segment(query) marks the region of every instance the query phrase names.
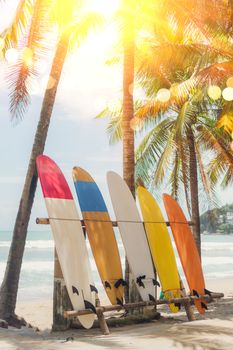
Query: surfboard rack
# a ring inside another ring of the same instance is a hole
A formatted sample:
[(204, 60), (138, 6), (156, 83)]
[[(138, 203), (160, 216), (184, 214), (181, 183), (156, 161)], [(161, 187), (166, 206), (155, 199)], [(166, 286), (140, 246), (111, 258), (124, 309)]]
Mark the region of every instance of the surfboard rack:
[[(188, 320), (193, 321), (195, 320), (195, 316), (191, 304), (194, 304), (195, 300), (203, 299), (207, 302), (210, 302), (216, 299), (224, 297), (224, 293), (211, 293), (211, 295), (207, 294), (202, 296), (187, 296), (182, 282), (180, 279), (180, 287), (182, 294), (181, 298), (166, 299), (149, 301), (148, 302), (140, 301), (142, 302), (129, 303), (121, 305), (113, 305), (101, 306), (97, 297), (96, 312), (100, 327), (101, 331), (104, 335), (110, 334), (107, 322), (104, 316), (105, 312), (126, 310), (126, 312), (131, 310), (138, 309), (150, 306), (154, 306), (156, 311), (156, 305), (173, 304), (179, 304), (184, 306)], [(76, 311), (77, 310), (68, 311), (64, 311), (63, 315), (65, 320), (69, 323), (70, 320), (75, 317), (85, 315), (92, 314), (94, 311), (87, 309), (86, 310)], [(50, 218), (37, 218), (36, 221), (37, 224), (46, 225), (50, 225)], [(110, 221), (113, 227), (118, 227), (117, 221)], [(82, 226), (85, 233), (85, 225), (84, 220), (80, 220)], [(188, 221), (189, 226), (193, 226), (194, 222)], [(62, 315), (60, 314), (58, 316), (59, 324)], [(59, 273), (59, 278), (63, 278), (61, 271)], [(166, 226), (170, 226), (170, 222), (166, 222)], [(54, 330), (56, 330), (56, 325), (55, 323)], [(58, 293), (61, 293), (60, 289)], [(146, 222), (142, 222), (143, 224)]]
[[(50, 223), (50, 219), (48, 218), (38, 218), (40, 217), (36, 218), (36, 224), (45, 225), (49, 225)], [(113, 227), (118, 227), (118, 222), (116, 221), (108, 221), (111, 222)], [(87, 227), (85, 225), (85, 224), (84, 220), (78, 220), (80, 221), (83, 228)], [(194, 226), (194, 223), (192, 221), (188, 221), (189, 226)], [(168, 222), (165, 222), (167, 226), (170, 226), (170, 222), (166, 221)], [(182, 223), (183, 222), (177, 222), (178, 224), (182, 224)], [(58, 220), (63, 220), (61, 219), (55, 219)], [(142, 221), (143, 225), (145, 222)], [(187, 223), (183, 223), (184, 224), (186, 224)], [(124, 221), (127, 222), (129, 221)], [(157, 222), (152, 222), (155, 223)], [(86, 219), (85, 221), (87, 221)], [(106, 222), (105, 220), (104, 222)], [(159, 221), (158, 223), (160, 223)]]
[[(224, 293), (214, 293), (214, 292), (209, 295), (204, 295), (199, 297), (195, 296), (187, 296), (180, 298), (166, 299), (158, 300), (154, 302), (150, 301), (146, 302), (129, 303), (122, 305), (116, 305), (98, 306), (96, 307), (97, 315), (102, 333), (106, 335), (110, 333), (108, 327), (104, 314), (105, 312), (116, 311), (126, 310), (127, 311), (135, 309), (144, 307), (161, 305), (168, 304), (166, 305), (173, 304), (180, 304), (185, 306), (188, 303), (193, 304), (195, 300), (203, 299), (207, 302), (211, 302), (215, 299), (218, 299), (224, 297)], [(85, 310), (77, 311), (73, 310), (64, 312), (64, 317), (68, 319), (73, 318), (79, 316), (91, 314), (94, 313), (90, 310)]]

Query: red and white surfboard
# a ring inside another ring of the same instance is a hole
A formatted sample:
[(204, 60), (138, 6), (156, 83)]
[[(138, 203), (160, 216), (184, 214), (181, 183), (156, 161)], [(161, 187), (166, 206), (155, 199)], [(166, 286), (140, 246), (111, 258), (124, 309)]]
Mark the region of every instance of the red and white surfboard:
[[(71, 302), (75, 310), (82, 310), (92, 308), (94, 311), (95, 299), (94, 285), (91, 275), (91, 270), (84, 235), (74, 200), (71, 192), (63, 174), (55, 162), (45, 155), (39, 155), (36, 161), (38, 174), (40, 181), (49, 217), (56, 248), (59, 260), (66, 285)], [(90, 328), (94, 322), (95, 314), (79, 316), (79, 320), (85, 328)]]

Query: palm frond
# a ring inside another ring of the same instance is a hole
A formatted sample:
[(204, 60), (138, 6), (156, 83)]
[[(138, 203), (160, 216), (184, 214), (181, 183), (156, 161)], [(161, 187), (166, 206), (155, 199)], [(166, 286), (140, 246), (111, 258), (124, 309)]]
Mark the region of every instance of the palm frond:
[(189, 177), (189, 151), (187, 147), (185, 147), (186, 145), (186, 139), (182, 138), (178, 139), (177, 140), (177, 150), (181, 164), (181, 168), (183, 184), (185, 197), (187, 207), (190, 217), (191, 215), (191, 205), (189, 193), (190, 186)]
[(221, 129), (221, 128), (229, 134), (231, 135), (233, 131), (233, 102), (226, 102), (219, 116), (216, 126)]
[(109, 136), (109, 143), (112, 145), (122, 140), (122, 115), (120, 115), (116, 117), (111, 119), (107, 128), (107, 132)]
[(0, 35), (4, 40), (3, 52), (5, 52), (8, 48), (17, 46), (19, 42), (19, 41), (23, 36), (25, 33), (30, 22), (34, 7), (34, 0), (20, 0), (20, 1), (17, 7), (15, 16), (14, 17), (12, 24)]
[[(36, 68), (36, 63), (46, 54), (48, 49), (44, 39), (46, 34), (49, 30), (47, 18), (48, 8), (48, 0), (36, 0), (31, 15), (31, 21), (29, 30), (24, 40), (22, 43), (21, 56), (17, 64), (10, 67), (7, 79), (8, 81), (10, 92), (10, 110), (12, 118), (21, 119), (26, 111), (30, 101), (30, 84), (33, 85), (33, 81), (38, 75)], [(24, 58), (25, 49), (30, 54), (29, 61)]]
[(173, 168), (170, 175), (169, 182), (169, 183), (171, 187), (171, 194), (177, 201), (178, 197), (178, 193), (180, 186), (181, 178), (180, 173), (181, 167), (181, 163), (179, 157), (178, 152), (176, 152), (175, 155), (173, 162), (172, 160)]
[(227, 78), (228, 78), (233, 75), (233, 60), (231, 61), (224, 61), (226, 62), (212, 64), (205, 68), (199, 71), (197, 75), (196, 75), (198, 80), (202, 83), (208, 82), (209, 83), (214, 84), (221, 85), (226, 82)]
[(168, 118), (162, 121), (151, 130), (143, 139), (137, 148), (135, 157), (136, 159), (136, 166), (135, 164), (136, 172), (136, 176), (140, 177), (146, 184), (148, 188), (153, 181), (154, 173), (156, 170), (157, 163), (163, 151), (168, 139), (170, 131), (173, 128), (174, 122), (172, 118)]
[(177, 148), (177, 147), (174, 137), (175, 139), (175, 129), (174, 127), (171, 131), (166, 144), (162, 153), (158, 161), (156, 171), (155, 169), (153, 183), (155, 186), (159, 186), (163, 181), (170, 164), (172, 155), (173, 155)]
[(220, 180), (224, 175), (226, 171), (227, 167), (226, 163), (224, 162), (221, 154), (220, 153), (216, 155), (209, 163), (207, 170), (208, 177), (210, 178), (211, 183), (215, 186)]
[(217, 201), (215, 187), (215, 183), (211, 183), (211, 179), (208, 175), (206, 171), (206, 168), (203, 162), (202, 156), (199, 144), (196, 141), (195, 145), (197, 161), (200, 172), (200, 175), (205, 194), (207, 196), (208, 208), (209, 209), (213, 208), (211, 207), (216, 207), (218, 206)]
[(100, 14), (96, 12), (92, 11), (87, 12), (81, 11), (79, 14), (79, 16), (75, 16), (69, 25), (67, 31), (68, 29), (70, 44), (70, 49), (71, 51), (79, 47), (87, 37), (89, 35), (93, 32), (95, 32), (103, 28), (105, 24), (105, 20), (103, 16)]

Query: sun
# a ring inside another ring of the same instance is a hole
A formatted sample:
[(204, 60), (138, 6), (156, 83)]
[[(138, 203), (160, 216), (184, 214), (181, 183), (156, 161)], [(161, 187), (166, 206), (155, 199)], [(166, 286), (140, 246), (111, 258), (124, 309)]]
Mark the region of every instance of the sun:
[(118, 8), (119, 6), (120, 0), (88, 0), (86, 4), (87, 8), (93, 11), (99, 12), (103, 14), (103, 15), (107, 17), (112, 15)]

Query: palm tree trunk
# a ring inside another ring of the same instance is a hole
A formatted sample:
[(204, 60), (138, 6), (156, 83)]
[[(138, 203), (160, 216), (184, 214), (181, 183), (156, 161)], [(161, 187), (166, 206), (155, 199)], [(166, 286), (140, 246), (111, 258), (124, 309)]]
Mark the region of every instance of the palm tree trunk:
[[(131, 20), (129, 24), (127, 15), (125, 20), (124, 43), (124, 51), (123, 74), (123, 117), (122, 122), (123, 144), (123, 176), (133, 195), (135, 198), (135, 160), (134, 137), (134, 130), (131, 128), (130, 123), (134, 115), (133, 84), (134, 86), (134, 54), (135, 50), (134, 35), (134, 30)], [(126, 256), (125, 261), (125, 277), (127, 284), (125, 288), (125, 302), (134, 301), (137, 299), (136, 293), (137, 294), (135, 286), (132, 285), (132, 280), (129, 265)], [(127, 2), (126, 7), (127, 9)]]
[(51, 76), (54, 83), (54, 87), (49, 86), (45, 93), (39, 120), (35, 136), (25, 181), (13, 232), (13, 236), (4, 277), (0, 291), (0, 318), (2, 318), (12, 325), (20, 325), (20, 321), (16, 318), (15, 311), (19, 280), (26, 239), (28, 226), (32, 207), (36, 190), (38, 178), (36, 168), (36, 157), (43, 153), (47, 136), (56, 95), (58, 85), (68, 49), (69, 41), (69, 37), (65, 34), (59, 41), (51, 69)]
[(192, 127), (191, 126), (188, 132), (189, 153), (190, 181), (191, 203), (191, 208), (192, 216), (191, 220), (194, 222), (194, 226), (192, 228), (193, 233), (196, 244), (198, 249), (199, 255), (201, 258), (201, 245), (200, 224), (199, 203), (198, 180), (197, 161), (196, 154), (194, 137), (192, 129)]
[(133, 92), (132, 92), (134, 80), (134, 45), (132, 42), (130, 46), (126, 48), (124, 54), (124, 73), (123, 82), (123, 118), (122, 122), (123, 140), (123, 176), (134, 197), (135, 195), (135, 186), (134, 182), (135, 180), (134, 175), (135, 165), (134, 142), (134, 130), (130, 126), (130, 120), (134, 117), (134, 113)]

